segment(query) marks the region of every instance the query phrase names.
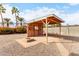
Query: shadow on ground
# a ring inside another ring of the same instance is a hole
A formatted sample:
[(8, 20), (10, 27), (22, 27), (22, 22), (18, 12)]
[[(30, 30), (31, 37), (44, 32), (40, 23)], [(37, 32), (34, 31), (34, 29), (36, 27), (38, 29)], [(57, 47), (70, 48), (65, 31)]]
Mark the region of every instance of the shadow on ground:
[(70, 56), (79, 56), (79, 54), (74, 53), (70, 53), (69, 57)]
[(58, 37), (61, 38), (65, 39), (66, 40), (70, 40), (79, 42), (79, 37), (73, 36), (61, 35), (53, 34), (49, 34), (49, 36), (57, 37), (58, 39)]

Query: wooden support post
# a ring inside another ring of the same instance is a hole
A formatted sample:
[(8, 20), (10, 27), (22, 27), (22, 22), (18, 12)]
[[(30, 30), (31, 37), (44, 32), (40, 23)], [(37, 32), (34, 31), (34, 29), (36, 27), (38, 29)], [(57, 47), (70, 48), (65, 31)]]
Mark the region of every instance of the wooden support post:
[(69, 25), (67, 24), (68, 36), (69, 34)]
[(59, 35), (61, 35), (61, 22), (59, 25)]
[(27, 38), (29, 36), (28, 33), (29, 28), (28, 27), (28, 23), (26, 29), (27, 27)]
[(59, 39), (61, 39), (61, 23), (59, 23)]
[(46, 41), (48, 44), (48, 27), (47, 18), (46, 21)]

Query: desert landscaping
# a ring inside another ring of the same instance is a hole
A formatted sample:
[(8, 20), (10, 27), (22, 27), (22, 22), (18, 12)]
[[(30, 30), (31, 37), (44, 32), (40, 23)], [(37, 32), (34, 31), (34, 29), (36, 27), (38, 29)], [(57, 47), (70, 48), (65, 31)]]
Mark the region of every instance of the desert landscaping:
[[(53, 56), (62, 55), (60, 52), (59, 47), (58, 49), (57, 43), (61, 43), (64, 47), (64, 48), (68, 50), (70, 56), (71, 55), (79, 55), (79, 51), (78, 53), (79, 49), (78, 45), (79, 47), (79, 42), (78, 41), (74, 41), (75, 39), (73, 41), (71, 40), (61, 38), (61, 39), (54, 37), (48, 37), (52, 39), (49, 39), (49, 43), (48, 44), (44, 44), (45, 40), (45, 37), (39, 37), (33, 39), (35, 39), (40, 42), (38, 43), (36, 43), (36, 44), (29, 47), (26, 47), (26, 48), (23, 46), (21, 46), (23, 45), (18, 42), (20, 38), (22, 41), (22, 39), (25, 40), (27, 39), (25, 39), (26, 35), (27, 34), (13, 34), (11, 35), (0, 35), (0, 55), (9, 56), (23, 56), (21, 55), (26, 56), (37, 56), (38, 54), (38, 56), (42, 55), (46, 56), (50, 55), (48, 56)], [(55, 39), (59, 39), (60, 41), (61, 42), (54, 41)], [(33, 44), (33, 42), (29, 42), (28, 45), (29, 43)], [(36, 42), (35, 40), (34, 43)], [(39, 39), (41, 38), (41, 40)]]
[[(67, 4), (39, 4), (41, 3), (35, 4), (30, 4), (32, 3), (27, 4), (23, 3), (25, 4), (0, 4), (0, 56), (79, 56), (79, 23), (74, 19), (78, 19), (79, 21), (78, 17), (76, 18), (75, 18), (76, 16), (74, 14), (70, 14), (72, 13), (76, 12), (75, 11), (75, 9), (70, 6), (70, 10), (72, 9), (74, 10), (74, 12), (73, 11), (66, 10), (66, 8), (58, 9), (52, 9), (57, 7), (55, 6), (57, 5), (62, 7), (64, 5), (68, 6)], [(27, 7), (29, 6), (30, 8)], [(43, 6), (48, 6), (46, 7)], [(71, 13), (69, 14), (70, 11)], [(40, 9), (39, 7), (40, 5)], [(62, 12), (63, 11), (65, 12)]]

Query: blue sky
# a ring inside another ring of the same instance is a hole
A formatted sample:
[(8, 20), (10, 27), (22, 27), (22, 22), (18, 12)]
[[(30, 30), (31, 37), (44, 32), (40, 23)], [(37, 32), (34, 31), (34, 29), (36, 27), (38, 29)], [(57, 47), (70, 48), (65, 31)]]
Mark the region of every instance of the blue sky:
[[(20, 10), (31, 9), (36, 9), (37, 7), (41, 7), (39, 8), (44, 7), (53, 8), (61, 10), (63, 10), (68, 13), (72, 13), (79, 10), (79, 5), (73, 5), (73, 6), (68, 3), (12, 3), (9, 5), (14, 6), (20, 7), (19, 8)], [(68, 8), (65, 8), (66, 7)]]
[(79, 16), (78, 18), (79, 14), (79, 4), (77, 3), (6, 3), (8, 4), (4, 4), (4, 6), (7, 10), (6, 15), (3, 16), (7, 17), (12, 18), (14, 22), (14, 18), (12, 14), (11, 15), (11, 10), (13, 6), (17, 7), (18, 8), (20, 12), (20, 16), (24, 17), (24, 18), (26, 22), (33, 19), (43, 16), (49, 14), (55, 14), (64, 20), (66, 22), (63, 24), (79, 24)]

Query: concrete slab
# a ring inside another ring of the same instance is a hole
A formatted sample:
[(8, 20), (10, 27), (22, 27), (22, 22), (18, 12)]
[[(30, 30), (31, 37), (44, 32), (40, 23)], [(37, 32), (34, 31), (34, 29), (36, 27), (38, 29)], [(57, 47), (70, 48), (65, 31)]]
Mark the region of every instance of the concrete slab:
[[(27, 39), (23, 38), (21, 39), (17, 39), (16, 41), (25, 48), (27, 48), (38, 44), (39, 43), (43, 43), (47, 45), (48, 45), (46, 42), (46, 37), (30, 37), (31, 39), (35, 39), (36, 41), (28, 43), (27, 44)], [(56, 45), (60, 52), (60, 54), (65, 56), (69, 55), (69, 51), (64, 47), (59, 38), (48, 37), (48, 42), (52, 42), (56, 43)]]
[(35, 45), (39, 43), (40, 42), (36, 41), (28, 43), (26, 38), (21, 38), (23, 39), (18, 39), (16, 40), (19, 44), (25, 48), (27, 48)]
[[(56, 43), (56, 45), (60, 52), (60, 53), (62, 56), (68, 56), (70, 54), (70, 51), (64, 47), (64, 45), (60, 41), (59, 39), (55, 39), (55, 41), (58, 41), (58, 43)], [(60, 42), (60, 43), (59, 42)]]
[(18, 39), (16, 40), (19, 44), (25, 48), (27, 47), (27, 40), (24, 38), (20, 38), (22, 39)]

